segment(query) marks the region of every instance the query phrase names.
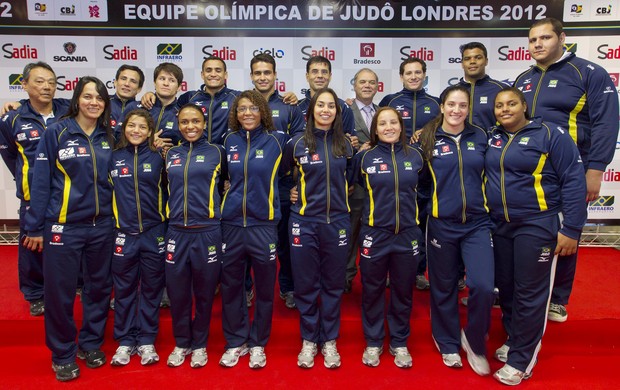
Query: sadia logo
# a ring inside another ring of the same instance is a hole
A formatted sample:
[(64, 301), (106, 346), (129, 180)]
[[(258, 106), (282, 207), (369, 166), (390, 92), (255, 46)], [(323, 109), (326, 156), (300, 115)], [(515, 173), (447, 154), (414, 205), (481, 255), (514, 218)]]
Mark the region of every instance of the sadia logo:
[(608, 169), (608, 170), (604, 172), (603, 179), (603, 181), (608, 182), (620, 182), (620, 172), (617, 172), (613, 169)]
[(603, 44), (598, 46), (597, 51), (599, 54), (597, 58), (602, 59), (620, 59), (620, 46), (619, 44), (617, 48), (610, 48), (608, 44)]
[(511, 49), (509, 46), (505, 45), (498, 48), (499, 60), (502, 61), (528, 61), (532, 59), (532, 58), (528, 50), (524, 47), (519, 47), (516, 49)]
[(157, 46), (157, 62), (177, 62), (182, 61), (183, 57), (182, 56), (182, 44), (172, 43), (162, 43)]
[(67, 42), (63, 44), (63, 48), (66, 53), (70, 55), (66, 56), (54, 56), (52, 61), (59, 62), (86, 62), (88, 61), (87, 57), (83, 56), (72, 56), (77, 50), (77, 45), (73, 42)]
[(336, 58), (336, 52), (328, 47), (322, 47), (317, 50), (308, 45), (301, 48), (301, 53), (303, 54), (302, 59), (307, 61), (314, 56), (321, 56), (325, 57), (331, 61), (334, 61)]
[(202, 48), (203, 55), (206, 55), (202, 58), (205, 59), (215, 56), (220, 58), (225, 61), (233, 61), (237, 59), (237, 51), (227, 46), (222, 47), (221, 49), (213, 48), (213, 45), (207, 45)]
[(9, 77), (9, 91), (13, 92), (22, 91), (23, 91), (23, 87), (22, 84), (23, 78), (22, 74), (11, 74)]
[(29, 45), (15, 46), (11, 43), (7, 43), (2, 46), (2, 50), (4, 53), (4, 58), (13, 59), (38, 59), (38, 53), (37, 49)]
[(416, 57), (422, 59), (423, 61), (430, 62), (434, 61), (434, 51), (427, 48), (428, 47), (423, 47), (416, 49), (412, 49), (411, 46), (404, 46), (400, 48), (400, 52), (403, 56), (401, 58), (403, 61), (411, 57)]
[(254, 50), (252, 54), (255, 56), (259, 54), (268, 54), (275, 58), (280, 58), (278, 59), (284, 58), (285, 54), (285, 51), (281, 49), (269, 48), (271, 49), (265, 49), (261, 47), (261, 48)]
[(114, 46), (110, 44), (103, 47), (103, 51), (106, 55), (103, 57), (107, 60), (124, 60), (122, 61), (130, 60), (134, 61), (138, 60), (138, 54), (137, 50), (133, 49), (129, 46), (124, 46), (119, 49)]
[(375, 57), (375, 43), (360, 43), (360, 57)]

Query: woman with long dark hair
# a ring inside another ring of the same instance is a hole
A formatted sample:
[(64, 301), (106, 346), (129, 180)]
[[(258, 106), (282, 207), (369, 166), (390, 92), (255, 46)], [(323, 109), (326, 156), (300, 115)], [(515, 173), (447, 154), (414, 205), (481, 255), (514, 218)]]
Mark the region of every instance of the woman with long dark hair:
[[(488, 375), (490, 370), (486, 355), (486, 338), (489, 330), (491, 310), (494, 298), (494, 273), (493, 244), (491, 238), (492, 227), (485, 201), (483, 190), (484, 174), (484, 158), (487, 147), (487, 133), (481, 128), (466, 121), (469, 110), (469, 91), (461, 85), (455, 85), (444, 90), (441, 96), (441, 114), (424, 126), (420, 139), (431, 180), (430, 202), (428, 208), (427, 234), (426, 239), (431, 298), (431, 316), (432, 334), (446, 367), (461, 368), (462, 363), (459, 353), (460, 347), (466, 352), (469, 365), (478, 375)], [(458, 303), (459, 262), (462, 257), (467, 271), (466, 283), (469, 289), (467, 313), (467, 324), (461, 331)]]
[(495, 353), (496, 358), (506, 364), (493, 375), (501, 383), (515, 385), (530, 377), (536, 362), (545, 329), (557, 256), (571, 255), (576, 252), (580, 234), (587, 217), (584, 201), (587, 192), (583, 164), (577, 148), (566, 129), (545, 122), (538, 118), (529, 119), (527, 104), (523, 93), (516, 88), (508, 87), (499, 92), (495, 99), (495, 115), (500, 125), (493, 129), (485, 160), (486, 188), (491, 216), (496, 226), (493, 237), (496, 266), (496, 283), (499, 293), (503, 325), (508, 337), (505, 343)]
[[(110, 269), (113, 244), (112, 186), (108, 179), (108, 170), (111, 164), (114, 141), (109, 123), (110, 101), (105, 84), (95, 77), (85, 76), (78, 81), (65, 118), (47, 128), (37, 149), (31, 206), (26, 216), (26, 229), (28, 233), (23, 245), (32, 250), (43, 250), (45, 286), (45, 318), (46, 342), (52, 353), (52, 366), (58, 380), (66, 381), (79, 377), (79, 370), (74, 358), (85, 359), (87, 367), (94, 368), (103, 365), (107, 359), (101, 349), (107, 317), (112, 284)], [(82, 292), (83, 324), (78, 336), (73, 314), (74, 301), (81, 268), (84, 283)]]
[(340, 306), (346, 267), (346, 259), (350, 227), (349, 210), (347, 198), (350, 181), (347, 177), (354, 149), (343, 131), (341, 110), (336, 93), (327, 87), (316, 91), (310, 102), (306, 130), (290, 140), (286, 147), (283, 159), (283, 172), (296, 171), (298, 198), (292, 205), (289, 225), (291, 253), (295, 290), (295, 301), (301, 315), (300, 322), (302, 340), (302, 348), (298, 358), (298, 366), (308, 368), (313, 366), (318, 344), (322, 344), (322, 353), (325, 359), (323, 364), (328, 368), (338, 368), (341, 363), (336, 344), (340, 326)]
[(360, 237), (360, 265), (362, 280), (362, 323), (367, 344), (361, 361), (368, 366), (377, 366), (383, 349), (385, 334), (385, 288), (388, 272), (390, 276), (390, 299), (387, 317), (390, 335), (389, 348), (397, 367), (406, 368), (412, 367), (412, 359), (407, 347), (407, 341), (410, 334), (410, 319), (413, 289), (419, 257), (419, 245), (421, 232), (418, 226), (417, 193), (418, 176), (424, 163), (420, 149), (407, 144), (403, 119), (393, 107), (380, 107), (372, 120), (370, 131), (370, 149), (355, 156), (355, 170), (359, 183), (365, 190), (365, 194)]
[(110, 177), (114, 185), (113, 209), (116, 219), (115, 246), (112, 263), (112, 271), (115, 299), (114, 324), (114, 338), (120, 343), (111, 361), (111, 365), (127, 365), (132, 354), (137, 353), (141, 356), (141, 364), (146, 365), (160, 361), (154, 345), (159, 329), (159, 305), (165, 283), (164, 273), (165, 227), (164, 202), (162, 183), (162, 176), (164, 161), (154, 145), (155, 123), (147, 110), (137, 109), (128, 113), (123, 122), (119, 141), (113, 154), (113, 165), (110, 172)]
[[(224, 246), (221, 280), (222, 306), (222, 320), (227, 349), (219, 361), (221, 365), (229, 367), (236, 365), (240, 356), (250, 353), (249, 368), (260, 368), (266, 365), (265, 347), (269, 339), (271, 329), (276, 271), (277, 225), (281, 215), (278, 188), (278, 172), (285, 144), (288, 139), (286, 134), (275, 131), (270, 109), (262, 95), (253, 89), (241, 93), (234, 101), (230, 111), (229, 122), (230, 133), (224, 137), (224, 146), (227, 156), (230, 186), (222, 202), (222, 235)], [(248, 259), (251, 264), (255, 278), (256, 300), (253, 321), (249, 319), (244, 283)]]

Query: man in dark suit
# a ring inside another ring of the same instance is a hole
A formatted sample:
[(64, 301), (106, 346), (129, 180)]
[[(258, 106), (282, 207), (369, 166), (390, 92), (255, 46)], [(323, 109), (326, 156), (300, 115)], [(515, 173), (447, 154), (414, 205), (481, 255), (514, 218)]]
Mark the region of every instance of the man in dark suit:
[[(350, 106), (353, 113), (356, 131), (360, 146), (370, 141), (370, 125), (373, 117), (378, 107), (373, 101), (378, 89), (378, 77), (375, 72), (367, 68), (363, 68), (356, 73), (354, 79), (354, 84), (355, 98)], [(347, 265), (345, 285), (345, 293), (351, 292), (352, 282), (357, 273), (357, 269), (356, 260), (358, 252), (358, 239), (361, 223), (361, 216), (364, 194), (364, 190), (359, 184), (355, 184), (354, 192), (349, 197), (349, 204), (351, 211), (351, 238), (349, 242), (348, 260)]]

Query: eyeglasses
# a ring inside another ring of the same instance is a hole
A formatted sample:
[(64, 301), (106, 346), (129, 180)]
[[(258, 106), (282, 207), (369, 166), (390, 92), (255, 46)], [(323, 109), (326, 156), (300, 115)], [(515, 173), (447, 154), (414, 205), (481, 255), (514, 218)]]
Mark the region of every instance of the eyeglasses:
[(244, 106), (241, 106), (237, 107), (237, 113), (241, 114), (246, 112), (248, 109), (253, 113), (258, 113), (260, 110), (260, 108), (256, 106), (250, 106), (248, 107)]

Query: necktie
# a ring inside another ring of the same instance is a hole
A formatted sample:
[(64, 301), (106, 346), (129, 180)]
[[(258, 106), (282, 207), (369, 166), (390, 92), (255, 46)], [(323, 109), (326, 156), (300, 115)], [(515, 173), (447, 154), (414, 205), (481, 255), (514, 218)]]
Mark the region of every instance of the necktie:
[(362, 108), (362, 110), (364, 113), (364, 118), (366, 125), (367, 129), (370, 130), (373, 116), (372, 111), (372, 107), (370, 106), (366, 106)]

